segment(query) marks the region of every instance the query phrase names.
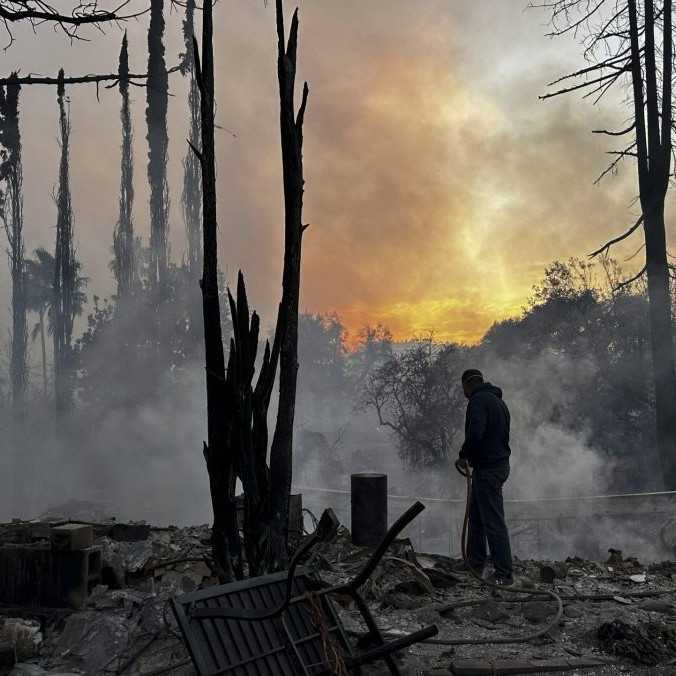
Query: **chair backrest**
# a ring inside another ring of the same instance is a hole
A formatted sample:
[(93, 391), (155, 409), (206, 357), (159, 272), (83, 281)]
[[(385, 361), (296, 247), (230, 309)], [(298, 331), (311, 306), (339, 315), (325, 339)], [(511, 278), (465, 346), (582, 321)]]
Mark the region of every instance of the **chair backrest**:
[[(190, 617), (190, 608), (273, 608), (285, 599), (287, 575), (283, 572), (212, 587), (171, 599), (174, 612), (199, 676), (214, 676), (219, 673), (230, 676), (290, 676), (319, 674), (326, 670), (326, 660), (322, 643), (307, 603), (294, 603), (280, 617), (254, 621), (222, 619), (196, 619)], [(343, 628), (329, 599), (322, 595), (318, 600), (325, 622), (333, 640), (341, 647), (345, 654), (351, 653)], [(298, 596), (308, 591), (308, 572), (301, 569), (294, 576), (292, 596)]]

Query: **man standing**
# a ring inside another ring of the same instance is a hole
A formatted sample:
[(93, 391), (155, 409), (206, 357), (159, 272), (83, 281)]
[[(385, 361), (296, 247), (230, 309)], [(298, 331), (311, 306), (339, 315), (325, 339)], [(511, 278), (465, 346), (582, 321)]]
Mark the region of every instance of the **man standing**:
[(486, 542), (490, 551), (495, 570), (493, 582), (499, 585), (513, 585), (512, 557), (509, 536), (504, 515), (502, 487), (509, 475), (510, 469), (509, 459), (511, 452), (509, 445), (510, 417), (509, 411), (502, 397), (502, 390), (484, 381), (482, 373), (475, 369), (469, 369), (462, 374), (462, 388), (468, 400), (465, 427), (465, 440), (456, 463), (459, 469), (471, 466), (473, 470), (467, 553), (468, 563), (475, 571), (482, 573), (487, 559)]

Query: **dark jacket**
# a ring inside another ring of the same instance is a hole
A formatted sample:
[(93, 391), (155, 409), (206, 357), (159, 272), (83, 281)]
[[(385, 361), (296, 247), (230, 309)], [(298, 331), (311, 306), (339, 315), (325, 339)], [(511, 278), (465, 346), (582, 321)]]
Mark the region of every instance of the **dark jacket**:
[(502, 390), (489, 383), (483, 383), (474, 390), (469, 399), (466, 413), (465, 430), (465, 441), (460, 452), (460, 457), (466, 459), (473, 468), (485, 468), (509, 463), (509, 458), (511, 451), (509, 446), (510, 414), (506, 404), (502, 398)]

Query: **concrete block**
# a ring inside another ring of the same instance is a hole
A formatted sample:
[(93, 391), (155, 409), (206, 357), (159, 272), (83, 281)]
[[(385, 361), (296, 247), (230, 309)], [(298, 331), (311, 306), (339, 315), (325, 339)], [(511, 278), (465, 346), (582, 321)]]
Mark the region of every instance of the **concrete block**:
[(49, 540), (51, 537), (51, 525), (47, 521), (33, 520), (28, 523), (29, 534), (30, 540)]
[(92, 589), (101, 581), (102, 555), (101, 548), (96, 546), (85, 549), (73, 550), (63, 550), (53, 549), (46, 543), (42, 545), (25, 546), (7, 545), (0, 547), (0, 603), (13, 604), (31, 607), (39, 606), (54, 607), (70, 606), (76, 608), (82, 607)]
[(93, 530), (92, 526), (83, 524), (73, 523), (52, 527), (51, 534), (52, 545), (55, 550), (64, 551), (73, 551), (87, 549), (93, 545)]

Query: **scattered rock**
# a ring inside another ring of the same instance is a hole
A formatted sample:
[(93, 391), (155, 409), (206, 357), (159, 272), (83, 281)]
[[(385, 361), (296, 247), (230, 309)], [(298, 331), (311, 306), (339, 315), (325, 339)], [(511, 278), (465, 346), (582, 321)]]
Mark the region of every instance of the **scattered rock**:
[(568, 566), (563, 562), (555, 562), (549, 563), (540, 566), (539, 572), (541, 581), (547, 583), (553, 583), (555, 579), (565, 579), (568, 573)]

